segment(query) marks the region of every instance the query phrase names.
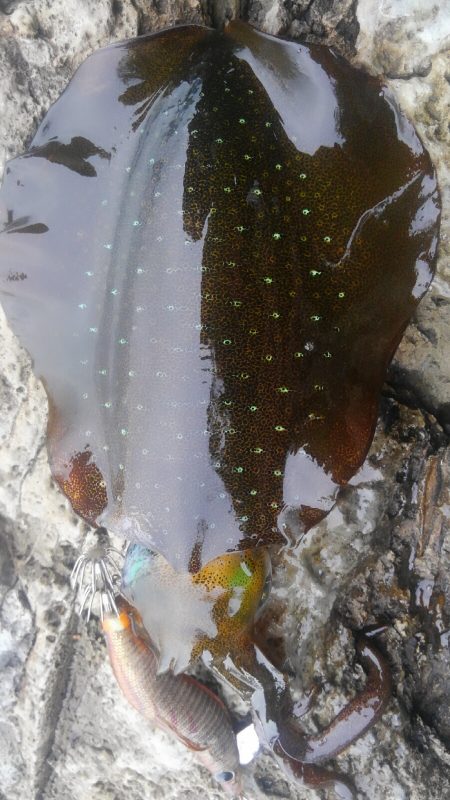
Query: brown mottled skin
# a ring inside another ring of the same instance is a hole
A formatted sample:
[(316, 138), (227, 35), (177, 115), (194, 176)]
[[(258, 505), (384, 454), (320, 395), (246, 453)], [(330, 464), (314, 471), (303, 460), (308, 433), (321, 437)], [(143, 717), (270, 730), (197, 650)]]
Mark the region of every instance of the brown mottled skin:
[[(30, 354), (50, 400), (48, 444), (52, 473), (76, 512), (93, 526), (102, 526), (148, 549), (140, 556), (144, 569), (124, 579), (164, 663), (185, 666), (191, 658), (206, 654), (230, 681), (250, 684), (255, 716), (267, 740), (270, 720), (278, 724), (275, 748), (283, 753), (293, 777), (324, 784), (323, 770), (307, 765), (302, 733), (294, 744), (287, 719), (295, 716), (286, 680), (275, 673), (253, 641), (253, 623), (268, 572), (265, 545), (295, 542), (331, 509), (338, 489), (359, 469), (371, 444), (385, 371), (412, 312), (432, 279), (439, 220), (439, 199), (432, 165), (414, 130), (378, 81), (357, 71), (325, 48), (308, 47), (262, 35), (242, 23), (232, 23), (222, 32), (184, 26), (109, 47), (88, 58), (42, 123), (27, 154), (9, 163), (0, 200), (0, 293), (9, 321)], [(324, 731), (341, 749), (366, 728), (358, 704), (380, 714), (387, 696), (386, 669), (371, 663), (367, 690)], [(150, 608), (162, 609), (157, 620), (146, 619)]]

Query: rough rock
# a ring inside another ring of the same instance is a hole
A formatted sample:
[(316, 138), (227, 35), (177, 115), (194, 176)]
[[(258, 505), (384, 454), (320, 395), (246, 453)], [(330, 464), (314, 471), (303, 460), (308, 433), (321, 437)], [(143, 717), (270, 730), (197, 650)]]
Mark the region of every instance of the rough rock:
[(449, 160), (450, 132), (448, 123), (450, 112), (450, 15), (444, 6), (429, 0), (403, 0), (399, 3), (390, 0), (380, 3), (375, 0), (361, 0), (356, 10), (360, 29), (358, 41), (357, 63), (374, 74), (381, 74), (404, 111), (413, 121), (436, 166), (443, 204), (439, 253), (436, 278), (428, 295), (422, 303), (395, 356), (389, 380), (398, 387), (401, 395), (406, 389), (412, 402), (435, 413), (444, 425), (448, 425), (448, 414), (450, 363), (446, 354), (450, 321), (450, 176)]
[[(387, 626), (380, 639), (393, 667), (394, 697), (381, 722), (336, 760), (339, 771), (354, 775), (359, 797), (374, 800), (437, 800), (450, 795), (449, 638), (450, 616), (450, 558), (447, 433), (450, 425), (450, 360), (447, 354), (450, 324), (449, 250), (450, 178), (448, 165), (450, 76), (448, 45), (450, 15), (444, 5), (427, 0), (263, 0), (217, 3), (193, 0), (37, 0), (19, 3), (3, 0), (0, 8), (0, 165), (23, 150), (51, 102), (57, 97), (80, 62), (92, 51), (106, 43), (181, 21), (216, 22), (239, 11), (261, 29), (327, 43), (375, 74), (382, 74), (407, 114), (413, 119), (436, 164), (444, 205), (437, 280), (406, 332), (391, 369), (376, 437), (366, 463), (326, 520), (308, 535), (298, 550), (277, 557), (273, 596), (262, 621), (275, 644), (283, 640), (300, 685), (307, 689), (314, 678), (321, 678), (322, 690), (309, 722), (313, 729), (325, 723), (365, 679), (355, 660), (351, 630), (382, 622)], [(222, 795), (182, 746), (145, 724), (122, 698), (112, 676), (95, 619), (86, 629), (74, 614), (68, 579), (84, 530), (51, 480), (45, 450), (46, 400), (42, 386), (34, 379), (31, 364), (0, 316), (0, 669), (0, 798), (44, 800), (140, 800), (154, 798), (219, 800)], [(255, 800), (265, 797), (314, 798), (315, 791), (290, 787), (267, 755), (248, 769), (247, 792)], [(246, 710), (235, 704), (237, 718)]]

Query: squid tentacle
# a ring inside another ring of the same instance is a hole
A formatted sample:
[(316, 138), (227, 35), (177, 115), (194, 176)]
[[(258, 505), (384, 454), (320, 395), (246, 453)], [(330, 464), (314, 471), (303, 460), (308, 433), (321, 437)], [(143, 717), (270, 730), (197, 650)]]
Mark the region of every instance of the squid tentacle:
[(329, 725), (317, 734), (306, 736), (293, 718), (281, 727), (279, 745), (288, 756), (310, 764), (318, 764), (335, 757), (369, 729), (383, 713), (391, 695), (391, 672), (386, 659), (366, 636), (358, 635), (356, 639), (356, 654), (367, 675), (365, 687), (339, 712)]
[(315, 687), (300, 705), (292, 702), (287, 676), (277, 670), (254, 642), (249, 642), (245, 655), (230, 667), (230, 660), (225, 677), (236, 686), (236, 676), (240, 676), (240, 688), (247, 687), (247, 696), (251, 703), (255, 722), (260, 738), (268, 744), (280, 766), (290, 780), (314, 787), (332, 785), (338, 797), (344, 800), (351, 800), (355, 795), (353, 784), (345, 777), (334, 771), (324, 769), (320, 764), (335, 757), (366, 732), (383, 713), (391, 694), (391, 675), (389, 665), (372, 641), (361, 634), (356, 637), (356, 654), (367, 675), (366, 685), (336, 716), (325, 729), (314, 735), (306, 734), (299, 721), (309, 710), (319, 687)]
[(278, 741), (273, 749), (276, 760), (283, 771), (290, 780), (312, 788), (319, 788), (332, 787), (335, 793), (340, 800), (355, 800), (356, 796), (355, 788), (351, 780), (335, 771), (326, 769), (318, 765), (305, 763), (291, 757), (282, 749)]

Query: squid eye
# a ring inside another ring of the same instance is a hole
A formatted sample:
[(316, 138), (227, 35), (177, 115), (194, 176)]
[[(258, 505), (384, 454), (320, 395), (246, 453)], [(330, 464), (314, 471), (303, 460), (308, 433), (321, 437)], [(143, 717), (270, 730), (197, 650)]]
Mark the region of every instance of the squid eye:
[(217, 781), (223, 783), (232, 781), (235, 777), (235, 773), (233, 771), (225, 770), (218, 773), (214, 776), (216, 780)]

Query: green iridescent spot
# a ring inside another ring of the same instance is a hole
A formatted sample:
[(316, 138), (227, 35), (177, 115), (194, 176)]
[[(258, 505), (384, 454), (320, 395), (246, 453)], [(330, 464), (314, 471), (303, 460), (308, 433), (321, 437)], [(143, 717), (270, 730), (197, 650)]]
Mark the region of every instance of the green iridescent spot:
[(249, 406), (249, 410), (252, 412), (254, 412), (258, 410), (258, 407), (254, 405), (250, 405), (252, 406)]
[(298, 351), (294, 353), (294, 357), (297, 358), (303, 358), (304, 356), (303, 352), (299, 351)]
[(271, 508), (276, 509), (278, 508), (278, 503), (274, 502), (271, 502), (270, 505)]
[(194, 187), (190, 187), (192, 186), (188, 187), (187, 191), (190, 193), (194, 192)]
[(251, 449), (251, 453), (252, 452), (256, 454), (260, 454), (264, 452), (263, 449), (264, 448), (258, 447)]
[(309, 273), (312, 277), (320, 276), (322, 274), (321, 271), (316, 270), (312, 269)]
[(314, 390), (317, 391), (323, 391), (324, 389), (324, 385), (320, 384), (315, 384), (314, 386)]
[(231, 303), (232, 306), (237, 308), (242, 306), (242, 301), (238, 300), (232, 300)]
[(232, 344), (232, 340), (230, 339), (224, 339), (223, 342), (223, 344), (227, 346), (227, 345), (231, 345)]
[(278, 164), (275, 165), (275, 169), (279, 171), (282, 169), (282, 165), (278, 163)]
[(273, 279), (270, 277), (267, 276), (263, 279), (265, 283), (269, 285), (273, 283)]
[(267, 128), (272, 126), (272, 123), (270, 122), (266, 122), (265, 124), (265, 128), (266, 126)]
[(245, 230), (245, 227), (241, 225), (240, 226), (236, 226), (236, 230), (241, 233)]
[(304, 173), (300, 173), (299, 176), (300, 179), (302, 180), (306, 179), (307, 175)]
[(248, 330), (250, 335), (255, 335), (257, 334), (257, 330), (253, 328)]
[(326, 243), (330, 243), (331, 241), (331, 237), (329, 236), (325, 236), (324, 238), (323, 236), (323, 241)]
[(227, 406), (231, 406), (233, 402), (234, 401), (228, 400), (223, 400), (224, 405)]
[(245, 118), (240, 118), (239, 120), (239, 124), (245, 124), (246, 122)]
[(244, 468), (240, 466), (233, 468), (233, 471), (240, 474), (244, 472)]
[(256, 188), (252, 190), (252, 193), (258, 196), (262, 195), (262, 190), (258, 189), (260, 188)]
[(291, 390), (289, 388), (285, 386), (282, 386), (277, 388), (277, 391), (281, 393), (287, 393)]
[(248, 161), (252, 159), (252, 157), (248, 154), (244, 154), (244, 159)]
[(310, 318), (310, 320), (315, 322), (320, 321), (321, 317), (318, 315), (311, 315)]
[[(245, 564), (243, 565), (241, 564), (233, 574), (230, 578), (228, 582), (228, 587), (244, 587), (248, 585), (252, 577), (252, 573), (247, 569)], [(241, 517), (241, 520), (246, 521), (248, 518)]]
[(300, 239), (302, 242), (306, 242), (307, 241), (307, 237), (306, 235), (302, 235), (301, 234)]
[(277, 469), (273, 471), (273, 474), (278, 477), (283, 475), (281, 474), (283, 474), (281, 470)]
[(229, 186), (225, 187), (224, 188), (224, 192), (227, 193), (231, 193), (232, 190), (231, 187), (227, 187)]
[(277, 432), (281, 432), (286, 431), (286, 428), (284, 426), (280, 425), (277, 425), (273, 427)]
[(342, 299), (343, 298), (345, 297), (345, 292), (339, 292), (338, 295), (338, 297)]
[(327, 352), (323, 353), (324, 357), (327, 358), (331, 358), (332, 356), (332, 355), (329, 351), (325, 351)]
[(280, 233), (276, 232), (274, 234), (273, 232), (272, 238), (276, 240), (280, 240), (282, 235)]
[(311, 210), (307, 208), (305, 208), (302, 210), (302, 214), (305, 215), (305, 216), (310, 214), (311, 212)]
[(253, 496), (257, 495), (257, 490), (253, 489), (251, 490), (250, 490), (249, 494)]
[(278, 312), (273, 312), (269, 315), (273, 318), (276, 319), (280, 318), (280, 313)]
[(224, 140), (222, 138), (218, 138), (215, 141), (217, 142), (215, 143), (222, 144)]
[(271, 362), (273, 360), (273, 356), (271, 354), (267, 354), (265, 357), (265, 359), (267, 362)]

